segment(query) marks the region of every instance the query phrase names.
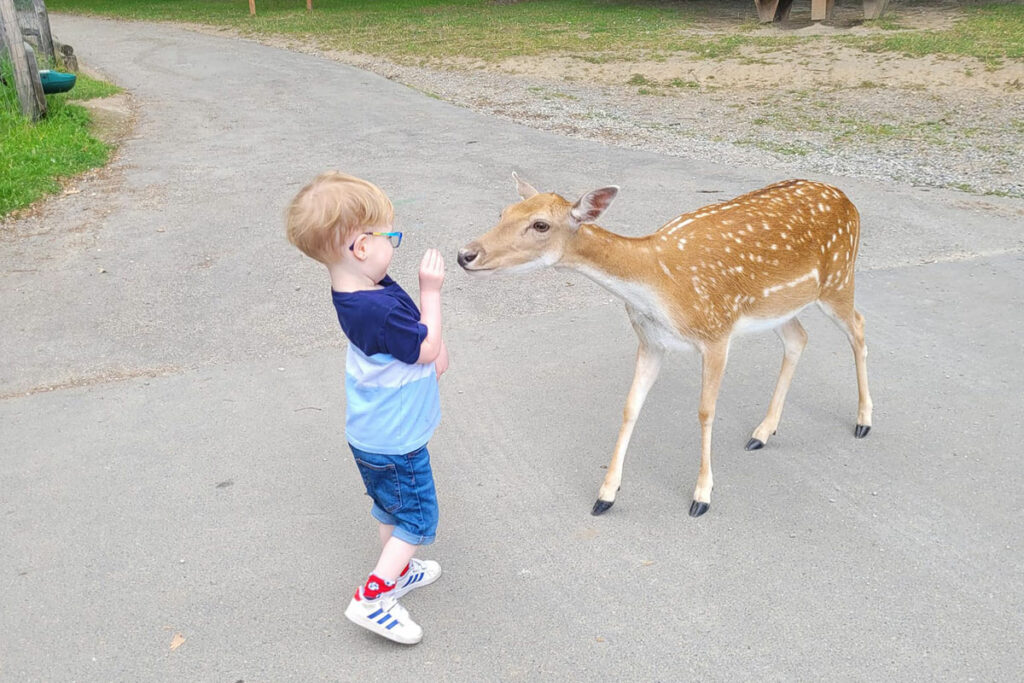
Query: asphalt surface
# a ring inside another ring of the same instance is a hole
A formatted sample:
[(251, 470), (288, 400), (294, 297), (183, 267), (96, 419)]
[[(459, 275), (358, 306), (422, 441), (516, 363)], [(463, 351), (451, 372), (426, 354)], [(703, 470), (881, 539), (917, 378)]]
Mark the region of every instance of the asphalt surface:
[[(565, 139), (462, 110), (376, 76), (314, 57), (169, 27), (56, 16), (53, 29), (89, 65), (132, 92), (139, 121), (110, 168), (0, 234), (0, 681), (481, 680), (1018, 679), (1024, 660), (1021, 328), (1024, 317), (1024, 202), (818, 175), (844, 189), (863, 213), (857, 304), (866, 317), (875, 428), (864, 441), (852, 438), (857, 399), (853, 358), (844, 336), (816, 309), (801, 316), (810, 335), (777, 436), (760, 452), (742, 450), (767, 408), (782, 349), (771, 333), (736, 340), (717, 409), (712, 510), (697, 520), (686, 516), (699, 462), (698, 357), (672, 355), (638, 422), (616, 505), (601, 518), (589, 514), (611, 453), (632, 371), (635, 341), (621, 306), (595, 284), (572, 273), (552, 271), (515, 279), (471, 279), (454, 265), (456, 249), (494, 224), (499, 209), (514, 200), (513, 169), (541, 189), (572, 195), (613, 182), (623, 191), (601, 224), (624, 234), (644, 234), (679, 213), (780, 180), (771, 170), (725, 167)], [(441, 581), (402, 600), (426, 632), (418, 647), (399, 647), (348, 624), (341, 611), (376, 558), (376, 534), (344, 436), (344, 346), (322, 270), (283, 238), (283, 206), (304, 183), (328, 167), (371, 178), (393, 197), (405, 238), (391, 273), (415, 295), (418, 257), (429, 245), (440, 248), (450, 263), (443, 301), (452, 368), (442, 381), (443, 422), (431, 445), (442, 510), (438, 542), (422, 553), (445, 567)]]

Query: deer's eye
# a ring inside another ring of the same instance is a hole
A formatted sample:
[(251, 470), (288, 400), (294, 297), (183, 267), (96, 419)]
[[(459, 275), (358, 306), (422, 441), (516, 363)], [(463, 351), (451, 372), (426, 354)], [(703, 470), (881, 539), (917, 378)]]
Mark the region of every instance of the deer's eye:
[(541, 221), (534, 221), (531, 227), (538, 232), (544, 233), (549, 230), (550, 226), (547, 222)]

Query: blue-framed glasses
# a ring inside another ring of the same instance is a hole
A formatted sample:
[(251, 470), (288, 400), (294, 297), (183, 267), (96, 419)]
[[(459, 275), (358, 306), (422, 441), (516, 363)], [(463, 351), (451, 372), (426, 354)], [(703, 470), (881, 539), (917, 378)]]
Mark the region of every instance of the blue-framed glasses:
[[(394, 248), (398, 248), (402, 242), (403, 232), (365, 232), (361, 234), (375, 236), (384, 236), (388, 237), (391, 244)], [(354, 250), (355, 240), (349, 247), (349, 251)]]

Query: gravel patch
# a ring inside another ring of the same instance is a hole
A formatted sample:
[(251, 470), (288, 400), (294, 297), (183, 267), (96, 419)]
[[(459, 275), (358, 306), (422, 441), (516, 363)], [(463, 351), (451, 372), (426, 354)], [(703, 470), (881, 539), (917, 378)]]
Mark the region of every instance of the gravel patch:
[(613, 145), (735, 165), (777, 169), (783, 174), (818, 173), (868, 178), (905, 184), (951, 188), (977, 193), (1024, 198), (1024, 98), (1020, 91), (994, 92), (988, 89), (940, 92), (912, 87), (893, 89), (866, 82), (864, 87), (829, 90), (739, 89), (684, 82), (674, 85), (650, 83), (636, 77), (633, 84), (608, 85), (485, 71), (462, 71), (396, 64), (381, 59), (327, 54), (460, 106), (544, 130)]
[[(999, 65), (942, 55), (914, 59), (893, 53), (866, 53), (831, 42), (802, 45), (793, 51), (764, 53), (745, 48), (740, 59), (704, 60), (683, 54), (662, 55), (646, 61), (608, 61), (571, 55), (533, 56), (486, 62), (454, 56), (442, 64), (412, 64), (331, 49), (312, 38), (244, 34), (230, 28), (177, 24), (193, 31), (246, 38), (339, 61), (383, 76), (453, 104), (543, 130), (617, 146), (731, 165), (773, 169), (786, 176), (822, 174), (873, 179), (906, 185), (954, 189), (976, 194), (1024, 199), (1024, 60), (1007, 60)], [(769, 35), (861, 35), (872, 31), (859, 25), (859, 5), (831, 25), (807, 22), (802, 28), (765, 29)], [(943, 29), (954, 22), (951, 13), (911, 5), (903, 8), (900, 21), (919, 29)]]

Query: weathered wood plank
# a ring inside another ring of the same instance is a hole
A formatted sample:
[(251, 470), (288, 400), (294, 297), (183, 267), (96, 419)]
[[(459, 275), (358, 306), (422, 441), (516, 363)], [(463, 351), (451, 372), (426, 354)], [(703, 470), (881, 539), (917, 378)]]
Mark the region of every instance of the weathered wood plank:
[(765, 23), (774, 21), (777, 8), (779, 4), (779, 0), (754, 0), (756, 8), (758, 12), (760, 22)]
[(755, 6), (758, 12), (759, 20), (763, 23), (784, 21), (788, 19), (792, 5), (793, 0), (755, 0)]
[(788, 21), (792, 6), (793, 0), (780, 0), (775, 16), (775, 21), (779, 22)]
[(834, 7), (834, 0), (812, 0), (811, 5), (811, 17), (812, 21), (820, 21), (830, 19), (832, 18)]
[(883, 14), (888, 4), (888, 0), (864, 0), (863, 3), (865, 18), (870, 20), (877, 19)]
[(56, 57), (50, 25), (48, 17), (48, 12), (44, 0), (32, 0), (34, 12), (35, 12), (40, 30), (40, 36), (41, 42), (40, 47), (43, 53), (50, 61), (50, 63), (55, 65), (56, 61)]
[(23, 42), (25, 52), (26, 60), (28, 64), (30, 74), (32, 75), (31, 82), (34, 101), (34, 106), (37, 111), (41, 112), (40, 116), (45, 116), (47, 113), (47, 103), (39, 72), (39, 69), (34, 50), (30, 44)]
[(46, 103), (44, 95), (40, 103), (37, 93), (42, 93), (42, 86), (33, 53), (30, 60), (21, 32), (13, 0), (0, 0), (0, 32), (12, 62), (16, 89), (23, 114), (34, 122), (46, 114)]

